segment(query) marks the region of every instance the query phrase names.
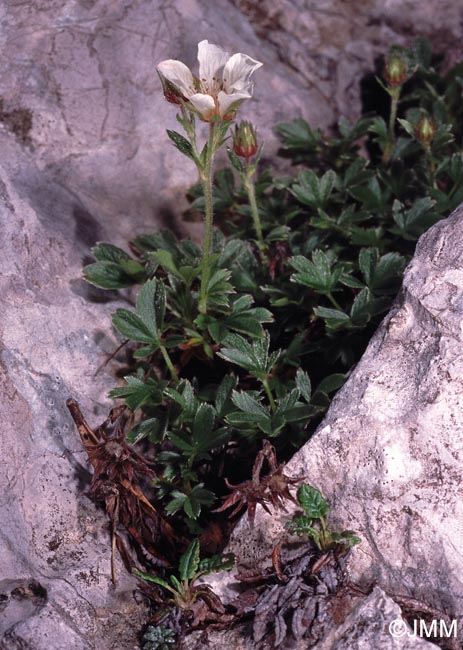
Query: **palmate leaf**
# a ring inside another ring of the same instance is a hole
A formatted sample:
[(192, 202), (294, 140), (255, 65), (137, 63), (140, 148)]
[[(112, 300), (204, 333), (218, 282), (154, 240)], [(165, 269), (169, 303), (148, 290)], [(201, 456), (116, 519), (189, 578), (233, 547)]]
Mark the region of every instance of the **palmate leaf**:
[(262, 324), (273, 321), (273, 314), (268, 310), (261, 307), (251, 307), (254, 301), (252, 296), (245, 294), (231, 301), (231, 313), (217, 318), (209, 317), (208, 328), (210, 334), (216, 343), (221, 343), (232, 330), (249, 336), (260, 338), (263, 334)]
[(289, 259), (289, 263), (297, 272), (290, 277), (291, 281), (308, 287), (322, 294), (327, 294), (332, 292), (338, 283), (343, 272), (342, 266), (338, 265), (333, 266), (332, 260), (321, 250), (317, 250), (312, 253), (312, 261), (301, 255), (295, 256)]
[(150, 344), (154, 346), (159, 345), (160, 331), (162, 327), (165, 309), (165, 291), (163, 283), (154, 279), (145, 283), (139, 293), (136, 304), (137, 314), (126, 309), (118, 308), (113, 316), (113, 323), (117, 330), (122, 334), (133, 341)]
[(144, 380), (136, 376), (125, 376), (126, 386), (113, 388), (109, 393), (109, 397), (114, 398), (124, 398), (129, 408), (133, 411), (145, 405), (157, 405), (162, 403), (162, 389), (164, 385), (152, 378)]
[(300, 202), (311, 207), (322, 209), (326, 206), (329, 200), (337, 178), (336, 174), (333, 170), (329, 170), (319, 179), (315, 173), (311, 170), (304, 170), (298, 176), (298, 183), (293, 185), (290, 190)]
[(243, 392), (233, 391), (232, 396), (232, 403), (240, 410), (229, 413), (226, 417), (226, 421), (229, 425), (247, 429), (259, 428), (267, 435), (273, 435), (273, 427), (272, 418), (267, 408), (256, 399), (248, 393)]
[(300, 117), (290, 122), (282, 122), (276, 125), (275, 130), (280, 138), (284, 150), (291, 151), (303, 152), (307, 153), (312, 152), (322, 145), (323, 139), (323, 135), (321, 129), (312, 129), (306, 121)]
[(241, 336), (236, 334), (231, 334), (225, 339), (223, 348), (217, 353), (220, 357), (245, 369), (258, 378), (264, 380), (278, 359), (279, 353), (273, 353), (269, 355), (270, 336), (266, 331), (262, 338), (254, 340), (251, 344)]
[(85, 279), (90, 283), (98, 287), (106, 289), (118, 289), (128, 287), (141, 281), (146, 278), (146, 272), (144, 266), (132, 258), (123, 250), (111, 244), (105, 243), (100, 243), (92, 249), (92, 253), (97, 261), (84, 267), (83, 272)]
[(390, 293), (394, 293), (397, 289), (397, 282), (400, 278), (406, 263), (405, 258), (398, 253), (394, 252), (387, 253), (381, 257), (377, 248), (363, 248), (359, 254), (359, 266), (361, 271), (370, 290)]
[(183, 508), (188, 517), (193, 520), (197, 519), (201, 513), (202, 506), (210, 506), (215, 502), (216, 498), (214, 494), (209, 490), (205, 489), (202, 483), (195, 486), (188, 496), (183, 505)]

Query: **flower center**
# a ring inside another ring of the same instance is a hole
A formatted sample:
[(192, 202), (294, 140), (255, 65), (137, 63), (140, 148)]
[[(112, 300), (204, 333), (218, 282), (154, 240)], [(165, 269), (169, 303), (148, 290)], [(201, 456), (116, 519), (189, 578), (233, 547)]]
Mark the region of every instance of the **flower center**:
[(209, 80), (205, 78), (201, 78), (201, 86), (204, 93), (212, 96), (216, 101), (219, 92), (223, 89), (223, 85), (221, 80), (214, 76)]

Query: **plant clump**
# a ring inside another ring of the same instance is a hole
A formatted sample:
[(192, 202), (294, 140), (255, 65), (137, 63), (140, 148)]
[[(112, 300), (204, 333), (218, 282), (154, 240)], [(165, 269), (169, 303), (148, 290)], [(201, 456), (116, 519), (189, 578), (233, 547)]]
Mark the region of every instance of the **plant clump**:
[[(119, 547), (131, 571), (135, 566), (116, 529), (122, 523), (145, 553), (137, 555), (144, 570), (134, 569), (146, 584), (154, 584), (153, 599), (164, 593), (180, 611), (191, 611), (198, 599), (219, 617), (224, 615), (217, 600), (195, 582), (203, 572), (200, 548), (220, 553), (237, 516), (247, 508), (251, 520), (257, 507), (282, 507), (301, 480), (286, 476), (276, 458), (286, 460), (307, 441), (397, 294), (404, 269), (421, 234), (463, 202), (462, 103), (463, 63), (443, 75), (425, 40), (419, 40), (409, 49), (394, 47), (387, 56), (378, 91), (389, 99), (388, 115), (366, 114), (352, 125), (341, 119), (329, 136), (300, 119), (277, 124), (276, 131), (281, 141), (281, 155), (293, 163), (292, 172), (280, 177), (262, 160), (262, 146), (252, 122), (238, 122), (240, 104), (252, 96), (251, 76), (262, 64), (241, 53), (231, 56), (204, 40), (199, 47), (200, 77), (196, 77), (182, 62), (166, 61), (158, 66), (166, 97), (179, 111), (177, 119), (185, 134), (167, 131), (172, 144), (197, 167), (200, 182), (189, 190), (190, 214), (205, 213), (205, 239), (202, 247), (167, 230), (136, 236), (130, 244), (131, 254), (107, 242), (93, 248), (94, 262), (83, 269), (87, 281), (103, 289), (124, 291), (130, 307), (116, 309), (112, 323), (127, 353), (123, 381), (109, 393), (127, 407), (110, 418), (117, 428), (113, 436), (106, 435), (107, 422), (94, 433), (75, 410), (74, 415), (95, 472), (91, 491), (104, 502), (113, 526), (113, 544)], [(332, 565), (359, 540), (352, 531), (332, 532), (327, 523), (328, 504), (314, 487), (301, 485), (296, 496), (305, 513), (292, 521), (289, 530), (312, 539), (312, 560), (294, 573), (274, 571), (285, 590), (296, 575), (300, 599), (316, 588), (305, 575), (321, 572), (320, 558)], [(271, 617), (280, 622), (275, 638), (284, 640), (288, 623), (285, 595), (276, 590), (266, 593), (266, 609), (254, 638), (264, 637)], [(147, 648), (169, 647), (171, 638), (154, 625), (146, 638)], [(214, 172), (214, 155), (228, 141), (229, 168)], [(152, 547), (167, 535), (166, 554), (150, 552), (149, 530), (153, 531)], [(182, 556), (179, 575), (166, 576), (174, 556)], [(207, 141), (200, 147), (198, 123), (208, 128)], [(294, 623), (294, 635), (303, 634), (304, 624)], [(191, 572), (185, 569), (185, 553), (191, 560)]]

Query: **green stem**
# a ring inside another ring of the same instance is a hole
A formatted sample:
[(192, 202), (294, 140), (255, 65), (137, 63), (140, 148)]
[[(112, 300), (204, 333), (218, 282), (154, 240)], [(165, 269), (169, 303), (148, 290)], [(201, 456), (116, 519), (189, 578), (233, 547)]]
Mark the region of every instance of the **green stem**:
[(425, 151), (425, 156), (426, 162), (429, 181), (429, 184), (433, 186), (434, 189), (437, 189), (437, 184), (435, 178), (435, 165), (432, 159), (431, 147), (429, 143), (425, 143), (423, 146)]
[(390, 89), (391, 103), (391, 108), (389, 120), (388, 137), (388, 143), (384, 151), (383, 156), (383, 162), (389, 162), (391, 157), (395, 142), (395, 124), (397, 116), (398, 107), (400, 95), (401, 87), (399, 87)]
[(244, 183), (247, 193), (255, 230), (262, 261), (265, 265), (267, 261), (266, 252), (266, 246), (264, 241), (261, 223), (255, 193), (255, 186), (252, 177), (252, 173), (248, 170), (246, 175), (244, 178), (245, 182)]
[(204, 167), (201, 176), (205, 201), (205, 234), (203, 252), (199, 304), (199, 310), (202, 314), (207, 312), (207, 290), (210, 277), (210, 265), (213, 218), (213, 204), (212, 195), (213, 167), (212, 165), (215, 146), (215, 137), (214, 122), (210, 122), (210, 129)]
[(267, 379), (264, 379), (262, 383), (269, 400), (272, 411), (276, 410), (275, 409), (275, 402), (269, 385)]
[(333, 305), (334, 307), (340, 311), (343, 311), (342, 307), (339, 304), (332, 295), (333, 294), (329, 293), (325, 295), (327, 296), (327, 297)]
[(169, 370), (171, 375), (175, 382), (178, 382), (178, 378), (179, 379), (172, 362), (166, 349), (163, 345), (160, 345), (160, 350), (165, 362), (167, 367)]

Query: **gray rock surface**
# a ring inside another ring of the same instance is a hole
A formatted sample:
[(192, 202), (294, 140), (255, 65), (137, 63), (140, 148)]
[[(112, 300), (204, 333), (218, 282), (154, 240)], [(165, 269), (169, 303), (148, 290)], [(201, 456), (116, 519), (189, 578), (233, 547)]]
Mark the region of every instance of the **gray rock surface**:
[[(348, 571), (354, 582), (365, 587), (378, 584), (388, 593), (411, 597), (457, 620), (461, 637), (463, 621), (463, 556), (461, 543), (463, 528), (461, 469), (463, 428), (463, 367), (462, 358), (463, 328), (463, 247), (462, 226), (463, 210), (461, 206), (446, 220), (436, 225), (420, 239), (414, 259), (406, 271), (402, 290), (392, 310), (383, 322), (345, 385), (336, 396), (323, 422), (312, 439), (292, 458), (285, 471), (290, 475), (305, 476), (307, 481), (321, 490), (331, 505), (330, 523), (335, 530), (354, 529), (360, 534), (363, 543), (352, 551)], [(275, 542), (291, 543), (284, 529), (285, 522), (293, 515), (294, 507), (290, 505), (288, 514), (269, 516), (259, 508), (253, 530), (245, 517), (234, 531), (230, 547), (246, 564), (255, 565), (261, 556), (268, 559)], [(219, 587), (226, 599), (229, 585), (223, 582)]]
[[(318, 650), (428, 650), (439, 647), (425, 639), (426, 631), (414, 622), (412, 628), (402, 617), (400, 607), (377, 586), (367, 597), (356, 599), (355, 604), (341, 624), (332, 627), (326, 637), (314, 647)], [(255, 646), (250, 639), (250, 630), (243, 625), (226, 632), (207, 632), (207, 638), (204, 634), (194, 633), (188, 638), (186, 650), (230, 650), (249, 650)], [(302, 639), (297, 641), (288, 636), (284, 643), (284, 650), (307, 650), (307, 643)], [(271, 645), (266, 645), (264, 650), (271, 650)]]
[[(77, 397), (92, 423), (98, 423), (109, 406), (104, 394), (112, 383), (111, 366), (95, 377), (95, 369), (116, 346), (109, 327), (114, 295), (90, 291), (79, 279), (83, 257), (97, 240), (107, 239), (119, 245), (137, 232), (180, 220), (180, 196), (195, 176), (192, 168), (168, 145), (164, 128), (175, 126), (175, 110), (163, 100), (154, 67), (163, 58), (179, 58), (193, 65), (197, 41), (203, 38), (260, 59), (266, 66), (256, 74), (256, 99), (243, 110), (269, 139), (268, 156), (276, 149), (269, 135), (274, 121), (302, 114), (318, 125), (328, 125), (340, 115), (354, 116), (359, 106), (357, 82), (391, 41), (399, 43), (419, 29), (429, 33), (447, 51), (462, 35), (459, 3), (422, 1), (416, 30), (409, 20), (418, 20), (417, 11), (401, 12), (399, 2), (377, 3), (348, 3), (316, 4), (282, 1), (279, 22), (271, 23), (272, 4), (261, 3), (137, 0), (39, 0), (28, 2), (7, 2), (0, 5), (0, 93), (0, 141), (2, 152), (0, 175), (0, 260), (1, 338), (0, 463), (0, 649), (86, 650), (136, 647), (136, 635), (145, 611), (133, 601), (133, 583), (119, 566), (120, 584), (116, 589), (110, 584), (108, 531), (105, 518), (84, 495), (89, 479), (84, 453), (63, 404), (69, 395)], [(447, 552), (454, 537), (448, 536), (442, 543)], [(448, 587), (452, 599), (455, 578)]]

